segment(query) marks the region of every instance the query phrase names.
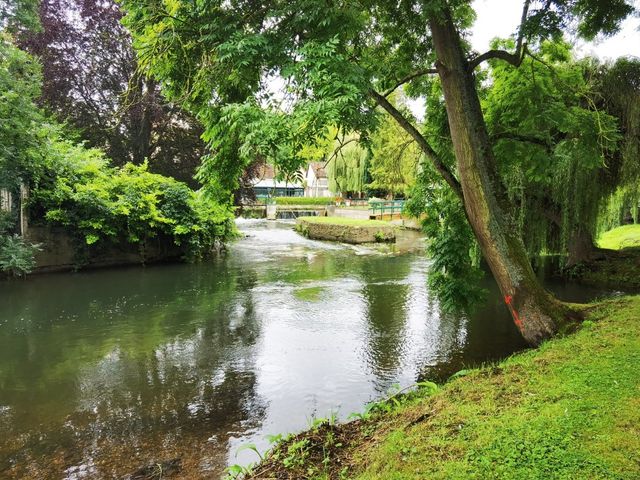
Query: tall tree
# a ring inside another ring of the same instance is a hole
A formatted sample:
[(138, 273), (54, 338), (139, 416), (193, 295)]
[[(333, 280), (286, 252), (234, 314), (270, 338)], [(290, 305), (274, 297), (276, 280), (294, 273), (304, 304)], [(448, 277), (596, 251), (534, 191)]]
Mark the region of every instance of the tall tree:
[[(469, 222), (518, 328), (530, 343), (536, 345), (556, 332), (560, 323), (576, 313), (545, 291), (536, 279), (515, 226), (514, 207), (499, 176), (491, 142), (480, 105), (474, 70), (490, 58), (520, 65), (530, 45), (576, 26), (578, 33), (585, 37), (616, 31), (622, 18), (633, 12), (633, 6), (624, 0), (549, 0), (534, 9), (531, 0), (525, 0), (513, 51), (493, 50), (476, 56), (461, 37), (472, 23), (474, 15), (468, 0), (392, 1), (327, 2), (316, 0), (275, 1), (269, 3), (210, 1), (194, 4), (176, 1), (154, 2), (123, 0), (128, 13), (126, 21), (133, 32), (143, 67), (160, 81), (170, 96), (183, 99), (202, 119), (214, 153), (204, 165), (203, 178), (212, 179), (217, 187), (229, 187), (237, 183), (238, 171), (232, 164), (243, 166), (258, 152), (283, 161), (287, 167), (296, 162), (296, 152), (307, 138), (316, 138), (329, 124), (367, 136), (375, 127), (375, 106), (381, 106), (417, 142), (423, 152), (462, 202)], [(396, 88), (409, 83), (418, 83), (430, 73), (440, 76), (456, 161), (453, 167), (440, 157), (414, 124), (387, 99)], [(286, 78), (290, 102), (286, 109), (266, 108), (264, 81), (276, 73)]]
[(152, 171), (174, 176), (181, 180), (193, 183), (193, 176), (205, 149), (200, 137), (202, 129), (198, 122), (175, 104), (166, 101), (161, 95), (156, 81), (137, 73), (137, 64), (130, 35), (121, 24), (122, 12), (115, 0), (41, 0), (39, 8), (40, 27), (39, 31), (23, 30), (19, 36), (21, 46), (39, 58), (43, 66), (43, 88), (40, 102), (42, 106), (77, 129), (82, 139), (87, 141), (90, 146), (102, 148), (117, 166), (130, 161), (139, 165), (148, 157)]
[[(405, 130), (389, 115), (385, 114), (381, 118), (380, 124), (371, 137), (371, 163), (370, 168), (372, 181), (369, 185), (370, 188), (386, 191), (392, 196), (407, 195), (415, 183), (416, 177), (419, 173), (422, 156), (422, 152), (410, 134)], [(390, 95), (390, 101), (408, 119), (415, 123), (415, 120), (401, 95)]]
[(43, 145), (50, 132), (43, 116), (35, 103), (35, 99), (38, 95), (41, 72), (38, 64), (27, 54), (16, 47), (8, 35), (0, 33), (0, 187), (17, 195), (21, 181), (27, 181), (23, 177), (26, 171), (31, 170), (35, 172), (41, 169)]
[(357, 135), (352, 135), (349, 137), (344, 137), (334, 140), (332, 150), (328, 152), (324, 159), (327, 171), (329, 190), (338, 194), (346, 195), (353, 194), (359, 194), (365, 191), (369, 174), (370, 152), (367, 147), (359, 143), (359, 139)]

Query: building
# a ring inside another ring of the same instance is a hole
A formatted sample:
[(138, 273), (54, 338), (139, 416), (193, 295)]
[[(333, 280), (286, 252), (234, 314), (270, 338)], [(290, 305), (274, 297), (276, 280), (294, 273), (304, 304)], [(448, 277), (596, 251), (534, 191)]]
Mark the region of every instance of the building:
[(333, 193), (329, 190), (328, 179), (324, 162), (310, 162), (307, 168), (305, 179), (306, 185), (304, 191), (304, 195), (307, 197), (332, 197)]
[(300, 197), (304, 196), (305, 190), (303, 185), (298, 176), (290, 181), (284, 180), (276, 180), (275, 175), (275, 170), (273, 166), (265, 164), (261, 167), (257, 178), (253, 182), (253, 189), (257, 199), (263, 199), (269, 197)]

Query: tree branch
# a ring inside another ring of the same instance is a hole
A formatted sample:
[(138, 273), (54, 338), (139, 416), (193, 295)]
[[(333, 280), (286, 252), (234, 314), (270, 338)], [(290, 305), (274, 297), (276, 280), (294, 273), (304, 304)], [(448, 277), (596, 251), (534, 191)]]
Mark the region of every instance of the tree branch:
[(502, 139), (512, 140), (516, 141), (529, 143), (537, 145), (544, 147), (546, 151), (550, 152), (552, 147), (550, 143), (544, 139), (538, 137), (527, 135), (515, 133), (506, 132), (503, 132), (492, 135), (490, 139), (492, 143)]
[(463, 201), (463, 195), (461, 185), (454, 175), (442, 161), (437, 154), (429, 144), (424, 137), (410, 121), (387, 100), (385, 96), (372, 89), (368, 92), (376, 103), (391, 115), (405, 131), (411, 135), (424, 153), (430, 160), (436, 169), (459, 197)]
[(469, 61), (469, 69), (472, 70), (481, 64), (481, 63), (490, 59), (500, 59), (505, 61), (511, 64), (516, 67), (519, 67), (522, 62), (523, 58), (522, 52), (511, 53), (503, 50), (497, 50), (493, 49), (495, 50), (490, 50), (474, 58)]
[(324, 164), (323, 168), (326, 168), (329, 163), (340, 154), (342, 149), (348, 144), (354, 142), (358, 140), (357, 138), (353, 138), (346, 141), (341, 140), (339, 139), (337, 133), (335, 138), (339, 143), (339, 145), (334, 151)]
[(523, 46), (524, 30), (524, 26), (526, 22), (529, 10), (531, 0), (525, 0), (521, 16), (521, 19), (518, 31), (518, 36), (516, 44), (516, 53), (521, 55)]
[(386, 91), (382, 96), (387, 97), (402, 85), (418, 77), (430, 74), (436, 74), (438, 73), (436, 69), (422, 69), (424, 70), (419, 70), (408, 75), (399, 80), (395, 85)]
[(526, 44), (523, 43), (524, 39), (524, 26), (526, 22), (530, 6), (531, 0), (525, 0), (522, 11), (520, 24), (518, 30), (515, 53), (511, 53), (503, 50), (493, 49), (475, 57), (469, 61), (469, 69), (473, 70), (483, 62), (492, 59), (500, 59), (506, 61), (516, 67), (519, 67), (523, 60), (526, 50)]

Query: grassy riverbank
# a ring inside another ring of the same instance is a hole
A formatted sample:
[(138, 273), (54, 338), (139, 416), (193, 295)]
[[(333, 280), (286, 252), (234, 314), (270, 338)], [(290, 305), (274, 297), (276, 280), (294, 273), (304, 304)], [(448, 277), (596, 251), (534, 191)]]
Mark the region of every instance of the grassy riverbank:
[(602, 234), (599, 238), (597, 243), (601, 249), (592, 260), (572, 267), (570, 274), (574, 279), (582, 283), (624, 289), (628, 291), (640, 289), (640, 225), (626, 225), (611, 230)]
[(531, 479), (640, 479), (640, 301), (640, 295), (605, 302), (591, 309), (585, 322), (576, 333), (545, 343), (541, 348), (516, 355), (495, 365), (470, 371), (440, 387), (426, 384), (417, 392), (379, 404), (360, 419), (343, 425), (323, 424), (279, 444), (269, 458), (247, 478), (384, 479), (466, 479), (470, 478)]
[(607, 249), (617, 250), (630, 247), (640, 247), (640, 224), (635, 224), (633, 225), (625, 225), (611, 230), (602, 234), (598, 240), (599, 247)]

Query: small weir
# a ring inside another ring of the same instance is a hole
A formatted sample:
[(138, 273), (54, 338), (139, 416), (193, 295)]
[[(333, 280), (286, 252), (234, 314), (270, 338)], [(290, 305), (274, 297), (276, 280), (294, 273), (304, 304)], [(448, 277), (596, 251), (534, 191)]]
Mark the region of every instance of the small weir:
[(280, 209), (280, 207), (277, 211), (276, 216), (277, 219), (286, 220), (296, 219), (296, 218), (300, 217), (319, 216), (324, 213), (324, 210), (321, 211), (317, 210), (294, 210)]

